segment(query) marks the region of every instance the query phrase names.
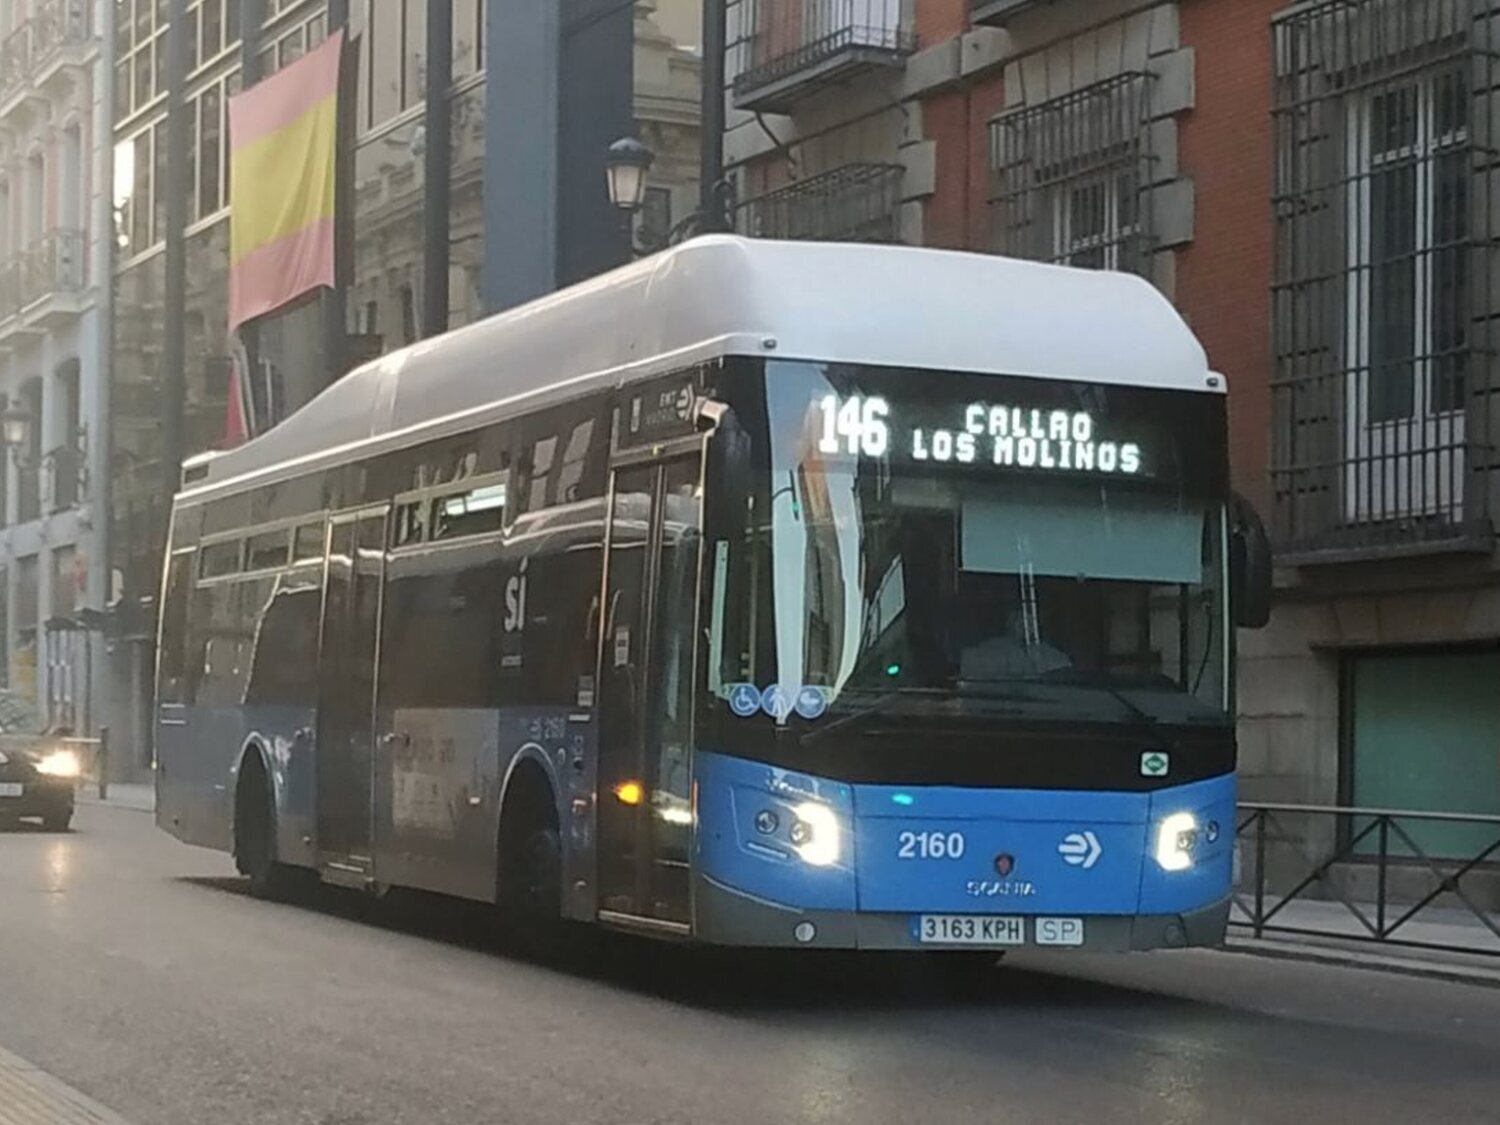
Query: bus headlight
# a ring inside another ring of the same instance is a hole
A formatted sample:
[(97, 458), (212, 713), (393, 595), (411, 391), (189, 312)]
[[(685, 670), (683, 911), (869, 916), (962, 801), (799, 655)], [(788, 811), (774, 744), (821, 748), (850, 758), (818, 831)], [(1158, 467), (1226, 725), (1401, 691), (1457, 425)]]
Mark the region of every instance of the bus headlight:
[(1190, 868), (1194, 862), (1193, 853), (1198, 843), (1198, 823), (1194, 814), (1183, 812), (1167, 816), (1158, 825), (1155, 842), (1155, 859), (1165, 872), (1180, 871)]
[(814, 802), (805, 802), (792, 809), (795, 819), (790, 834), (794, 849), (803, 861), (813, 866), (830, 866), (838, 860), (840, 853), (840, 832), (838, 820), (833, 811), (825, 805)]
[(77, 778), (81, 772), (81, 765), (77, 755), (72, 750), (60, 749), (48, 753), (36, 763), (37, 772), (44, 775), (62, 778)]

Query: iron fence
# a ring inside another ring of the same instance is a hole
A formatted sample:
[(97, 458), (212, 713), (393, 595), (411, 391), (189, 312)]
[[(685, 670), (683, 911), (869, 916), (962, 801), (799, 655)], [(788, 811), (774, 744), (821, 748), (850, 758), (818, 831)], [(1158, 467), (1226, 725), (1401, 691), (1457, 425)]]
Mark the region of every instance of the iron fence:
[(846, 74), (850, 68), (894, 63), (914, 51), (916, 42), (900, 0), (743, 0), (740, 10), (743, 30), (737, 45), (739, 67), (732, 86), (739, 105), (785, 109), (785, 105), (761, 104), (758, 94), (803, 75), (823, 79)]
[(1274, 336), (1272, 476), (1277, 547), (1285, 554), (1313, 559), (1405, 547), (1490, 547), (1488, 480), (1495, 456), (1497, 275), (1500, 118), (1492, 92), (1497, 80), (1497, 0), (1323, 0), (1292, 7), (1273, 24), (1275, 173)]
[[(1234, 891), (1231, 924), (1258, 937), (1273, 934), (1374, 942), (1438, 951), (1500, 955), (1500, 816), (1292, 804), (1244, 803), (1237, 818), (1240, 875)], [(1310, 917), (1303, 907), (1315, 903), (1322, 909)], [(1479, 940), (1445, 940), (1463, 932)]]
[(754, 237), (802, 240), (887, 242), (899, 241), (899, 212), (902, 166), (876, 163), (854, 163), (803, 179), (741, 203), (737, 208), (737, 227), (744, 233)]

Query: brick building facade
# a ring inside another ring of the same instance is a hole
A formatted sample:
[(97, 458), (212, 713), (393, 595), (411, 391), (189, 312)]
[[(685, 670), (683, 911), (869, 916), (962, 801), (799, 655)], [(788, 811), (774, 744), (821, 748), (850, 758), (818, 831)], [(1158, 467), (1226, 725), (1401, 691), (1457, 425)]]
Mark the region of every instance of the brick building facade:
[[(1143, 274), (1175, 302), (1230, 383), (1232, 479), (1272, 526), (1278, 557), (1276, 606), (1269, 629), (1240, 638), (1239, 717), (1245, 795), (1289, 801), (1500, 812), (1500, 603), (1489, 480), (1496, 460), (1492, 436), (1496, 256), (1491, 217), (1500, 193), (1492, 168), (1497, 137), (1495, 0), (729, 0), (726, 155), (739, 190), (738, 226), (758, 236), (882, 240), (992, 252)], [(1439, 852), (1464, 850), (1466, 828), (1431, 826), (1423, 843)]]

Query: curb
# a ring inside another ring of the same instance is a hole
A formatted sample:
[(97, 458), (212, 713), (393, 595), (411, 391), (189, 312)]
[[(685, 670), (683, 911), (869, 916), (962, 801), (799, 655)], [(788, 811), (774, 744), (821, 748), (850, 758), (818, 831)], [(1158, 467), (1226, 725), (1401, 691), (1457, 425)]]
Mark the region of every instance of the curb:
[(1500, 989), (1500, 962), (1494, 967), (1430, 961), (1338, 946), (1327, 946), (1230, 936), (1223, 947), (1226, 952), (1407, 976), (1482, 987)]

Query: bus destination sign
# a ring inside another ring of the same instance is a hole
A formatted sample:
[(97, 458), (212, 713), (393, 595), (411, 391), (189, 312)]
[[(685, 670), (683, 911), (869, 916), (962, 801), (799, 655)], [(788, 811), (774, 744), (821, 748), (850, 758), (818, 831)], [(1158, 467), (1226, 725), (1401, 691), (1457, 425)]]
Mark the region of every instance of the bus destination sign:
[(824, 455), (848, 455), (871, 458), (901, 458), (919, 462), (1015, 468), (1064, 473), (1068, 472), (1134, 476), (1146, 474), (1141, 443), (1103, 432), (1092, 413), (1083, 410), (1029, 408), (1003, 403), (970, 402), (957, 407), (949, 426), (913, 425), (882, 396), (827, 394), (818, 401), (821, 430), (818, 447)]

